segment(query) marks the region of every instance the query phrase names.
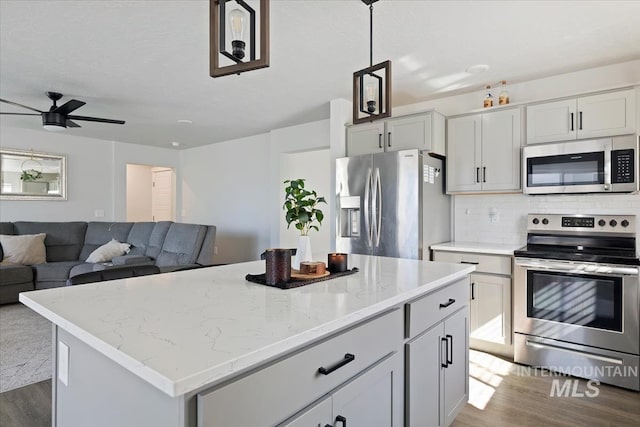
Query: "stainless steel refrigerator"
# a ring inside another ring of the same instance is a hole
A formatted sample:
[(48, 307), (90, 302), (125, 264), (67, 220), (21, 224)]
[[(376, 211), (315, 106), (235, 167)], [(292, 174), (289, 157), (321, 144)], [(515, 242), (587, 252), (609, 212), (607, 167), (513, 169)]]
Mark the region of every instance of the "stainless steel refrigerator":
[(340, 252), (417, 259), (429, 259), (429, 245), (451, 240), (451, 198), (445, 194), (444, 179), (444, 161), (417, 150), (400, 151), (342, 158), (336, 160), (337, 223), (337, 235), (336, 250)]

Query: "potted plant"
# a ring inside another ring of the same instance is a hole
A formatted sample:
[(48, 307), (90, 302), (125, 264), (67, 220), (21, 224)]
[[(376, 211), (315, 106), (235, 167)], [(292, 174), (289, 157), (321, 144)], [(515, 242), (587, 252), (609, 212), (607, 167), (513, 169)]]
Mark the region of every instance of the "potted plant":
[(20, 179), (23, 181), (35, 181), (41, 178), (43, 173), (39, 171), (34, 169), (29, 169), (27, 170), (23, 170), (21, 174)]
[(325, 198), (320, 196), (314, 191), (305, 188), (305, 179), (285, 180), (285, 200), (282, 208), (286, 211), (285, 219), (287, 223), (287, 230), (293, 224), (300, 233), (296, 255), (292, 264), (293, 269), (299, 269), (301, 261), (312, 261), (310, 241), (308, 234), (313, 229), (318, 231), (324, 217), (323, 212), (317, 207), (321, 203), (326, 203)]

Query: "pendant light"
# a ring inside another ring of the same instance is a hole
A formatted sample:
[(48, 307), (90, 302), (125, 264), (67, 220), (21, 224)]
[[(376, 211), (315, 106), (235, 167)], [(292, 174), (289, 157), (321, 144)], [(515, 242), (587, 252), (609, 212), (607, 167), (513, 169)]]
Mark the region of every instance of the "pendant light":
[[(218, 77), (232, 74), (236, 74), (269, 66), (269, 0), (210, 0), (210, 77)], [(256, 30), (256, 11), (250, 4), (258, 5), (259, 26)], [(256, 43), (256, 31), (259, 31), (259, 47)]]
[(354, 72), (353, 77), (353, 122), (354, 124), (376, 120), (391, 116), (391, 61), (387, 60), (373, 66), (373, 4), (379, 0), (362, 0), (362, 2), (369, 6), (370, 14), (370, 66), (361, 70)]

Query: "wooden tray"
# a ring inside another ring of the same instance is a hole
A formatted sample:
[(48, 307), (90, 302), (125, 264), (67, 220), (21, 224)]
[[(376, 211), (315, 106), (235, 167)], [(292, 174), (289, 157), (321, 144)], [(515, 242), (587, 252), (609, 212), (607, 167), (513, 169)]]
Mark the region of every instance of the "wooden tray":
[(296, 270), (292, 269), (291, 272), (291, 278), (300, 279), (309, 279), (320, 278), (325, 277), (330, 275), (330, 271), (325, 271), (325, 273), (321, 274), (303, 274), (298, 271), (300, 270)]

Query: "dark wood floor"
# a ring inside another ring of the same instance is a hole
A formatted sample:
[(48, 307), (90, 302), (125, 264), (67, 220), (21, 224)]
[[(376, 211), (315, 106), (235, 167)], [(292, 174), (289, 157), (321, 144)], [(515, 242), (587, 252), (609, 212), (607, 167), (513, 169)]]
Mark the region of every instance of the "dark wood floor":
[[(640, 393), (605, 385), (597, 386), (598, 396), (588, 398), (588, 393), (593, 393), (593, 389), (587, 387), (587, 380), (579, 380), (577, 394), (584, 393), (583, 397), (550, 397), (553, 380), (558, 378), (564, 381), (565, 377), (527, 375), (527, 371), (512, 363), (485, 353), (471, 351), (470, 376), (470, 400), (451, 427), (516, 427), (640, 427)], [(0, 427), (51, 427), (51, 379), (42, 382), (0, 394)]]
[(51, 380), (47, 380), (0, 394), (0, 427), (51, 427)]

